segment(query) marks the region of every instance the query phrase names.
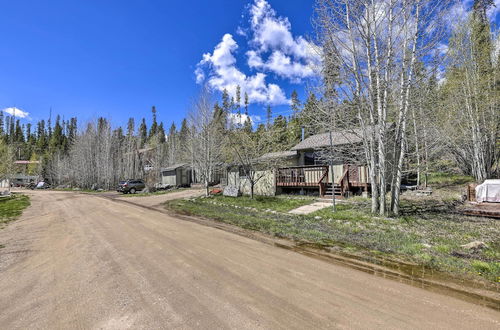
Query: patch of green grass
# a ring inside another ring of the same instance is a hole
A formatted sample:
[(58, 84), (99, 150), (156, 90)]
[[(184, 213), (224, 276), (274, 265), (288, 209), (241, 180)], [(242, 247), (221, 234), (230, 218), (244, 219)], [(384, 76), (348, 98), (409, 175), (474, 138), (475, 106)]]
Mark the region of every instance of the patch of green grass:
[(471, 262), (471, 266), (478, 272), (478, 274), (482, 276), (491, 279), (489, 280), (500, 282), (500, 262), (488, 262), (477, 260), (475, 260)]
[(429, 173), (427, 180), (428, 184), (433, 185), (443, 186), (458, 185), (463, 185), (475, 181), (473, 177), (463, 175), (455, 174), (441, 172)]
[(9, 197), (4, 197), (0, 198), (0, 225), (5, 224), (13, 220), (22, 214), (23, 210), (30, 205), (29, 197), (25, 195), (13, 195)]
[(442, 254), (446, 255), (451, 253), (453, 249), (450, 245), (442, 244), (434, 247), (434, 249), (438, 254)]
[(308, 198), (302, 198), (282, 196), (277, 197), (263, 196), (255, 196), (253, 199), (247, 196), (235, 197), (215, 196), (211, 199), (215, 202), (226, 205), (259, 209), (260, 210), (271, 210), (279, 212), (287, 212), (298, 207), (310, 204), (315, 201), (314, 199)]

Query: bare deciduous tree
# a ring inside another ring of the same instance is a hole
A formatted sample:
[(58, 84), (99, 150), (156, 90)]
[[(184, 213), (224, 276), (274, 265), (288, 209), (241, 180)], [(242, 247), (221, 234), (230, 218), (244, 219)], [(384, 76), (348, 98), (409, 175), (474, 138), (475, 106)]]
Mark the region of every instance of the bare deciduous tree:
[(254, 189), (259, 182), (269, 174), (268, 170), (274, 170), (282, 159), (278, 156), (261, 157), (268, 151), (277, 151), (282, 146), (274, 144), (270, 135), (271, 133), (267, 131), (258, 136), (251, 132), (241, 128), (232, 130), (228, 132), (227, 145), (230, 156), (231, 162), (240, 168), (244, 178), (247, 180), (250, 186), (250, 195), (253, 200), (254, 196)]
[(443, 31), (439, 21), (448, 8), (449, 0), (385, 0), (381, 1), (369, 0), (317, 0), (316, 19), (322, 51), (335, 59), (338, 66), (337, 74), (339, 83), (335, 97), (345, 106), (349, 106), (348, 115), (341, 117), (353, 127), (360, 128), (363, 136), (365, 154), (372, 190), (372, 212), (387, 213), (386, 188), (391, 186), (391, 212), (399, 214), (399, 195), (406, 149), (407, 126), (411, 92), (415, 79), (414, 71), (416, 62), (434, 50), (441, 39)]
[(189, 114), (189, 126), (192, 132), (189, 137), (190, 149), (192, 153), (192, 162), (197, 176), (204, 185), (207, 197), (209, 194), (209, 186), (216, 170), (221, 161), (223, 144), (223, 132), (221, 126), (216, 124), (222, 119), (216, 117), (218, 116), (214, 111), (214, 104), (210, 91), (205, 86), (193, 103), (192, 109)]

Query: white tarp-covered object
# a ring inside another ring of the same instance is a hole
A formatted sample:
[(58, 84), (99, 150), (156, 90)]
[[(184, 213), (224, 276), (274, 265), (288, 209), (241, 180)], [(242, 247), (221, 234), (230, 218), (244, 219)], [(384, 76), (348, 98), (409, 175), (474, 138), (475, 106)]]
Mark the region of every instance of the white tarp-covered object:
[(476, 198), (478, 202), (495, 202), (500, 203), (500, 180), (486, 180), (483, 184), (476, 186)]

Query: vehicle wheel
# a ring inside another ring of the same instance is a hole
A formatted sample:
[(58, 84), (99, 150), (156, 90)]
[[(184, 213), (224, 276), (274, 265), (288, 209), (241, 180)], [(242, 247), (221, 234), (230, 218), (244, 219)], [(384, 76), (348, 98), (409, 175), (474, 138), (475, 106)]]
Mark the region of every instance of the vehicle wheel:
[(136, 193), (136, 189), (135, 188), (131, 188), (133, 189), (129, 189), (131, 190), (129, 191), (131, 194), (135, 194)]

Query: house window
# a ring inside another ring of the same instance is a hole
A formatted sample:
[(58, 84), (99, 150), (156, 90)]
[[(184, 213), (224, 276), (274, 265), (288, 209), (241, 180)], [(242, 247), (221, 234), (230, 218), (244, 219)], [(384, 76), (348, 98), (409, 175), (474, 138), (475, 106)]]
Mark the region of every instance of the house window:
[(304, 157), (304, 165), (315, 165), (315, 153), (313, 152), (305, 152)]
[(247, 172), (248, 174), (249, 169), (248, 167), (240, 166), (239, 167), (239, 177), (242, 178), (246, 178), (247, 176)]
[(175, 170), (173, 171), (163, 171), (162, 174), (164, 176), (171, 176), (175, 175)]

